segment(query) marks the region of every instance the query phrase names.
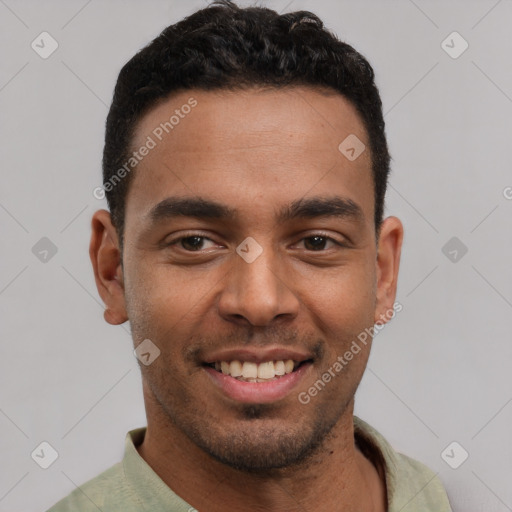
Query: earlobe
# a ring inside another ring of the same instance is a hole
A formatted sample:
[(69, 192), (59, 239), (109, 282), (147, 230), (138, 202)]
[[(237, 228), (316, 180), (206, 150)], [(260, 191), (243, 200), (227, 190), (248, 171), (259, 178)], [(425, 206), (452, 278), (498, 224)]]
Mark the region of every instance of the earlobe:
[(385, 323), (392, 317), (393, 307), (395, 300), (397, 287), (399, 266), (403, 236), (403, 226), (400, 220), (396, 217), (388, 217), (383, 222), (380, 230), (377, 260), (376, 304), (374, 322), (377, 323)]
[(91, 224), (92, 230), (89, 251), (94, 273), (97, 289), (106, 307), (104, 314), (104, 320), (113, 325), (121, 324), (128, 320), (125, 302), (123, 272), (121, 264), (121, 254), (117, 232), (112, 223), (110, 213), (105, 210), (99, 210), (94, 213)]

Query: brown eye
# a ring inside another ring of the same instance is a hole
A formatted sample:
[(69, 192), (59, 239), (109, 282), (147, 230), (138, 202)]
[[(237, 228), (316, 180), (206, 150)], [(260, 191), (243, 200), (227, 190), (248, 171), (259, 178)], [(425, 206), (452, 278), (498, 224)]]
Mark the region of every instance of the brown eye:
[(324, 249), (327, 242), (332, 241), (329, 237), (316, 235), (314, 236), (310, 236), (304, 239), (304, 247), (309, 251), (320, 251)]
[(177, 236), (174, 238), (163, 243), (162, 247), (181, 254), (194, 252), (200, 254), (209, 254), (214, 250), (222, 247), (209, 237), (200, 232), (187, 232), (182, 234), (182, 236)]
[(196, 251), (201, 249), (203, 245), (205, 237), (195, 235), (195, 236), (184, 237), (179, 240), (179, 242), (184, 249), (191, 251)]

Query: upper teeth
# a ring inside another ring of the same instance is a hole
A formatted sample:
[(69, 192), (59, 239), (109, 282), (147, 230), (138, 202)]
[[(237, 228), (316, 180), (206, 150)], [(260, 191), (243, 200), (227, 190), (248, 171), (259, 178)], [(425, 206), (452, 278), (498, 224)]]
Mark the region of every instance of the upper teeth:
[(242, 362), (238, 360), (217, 362), (215, 363), (215, 367), (218, 371), (222, 371), (223, 374), (238, 378), (248, 379), (252, 380), (261, 379), (267, 380), (290, 373), (294, 370), (295, 363), (292, 359), (287, 360), (269, 361), (258, 364), (253, 362)]

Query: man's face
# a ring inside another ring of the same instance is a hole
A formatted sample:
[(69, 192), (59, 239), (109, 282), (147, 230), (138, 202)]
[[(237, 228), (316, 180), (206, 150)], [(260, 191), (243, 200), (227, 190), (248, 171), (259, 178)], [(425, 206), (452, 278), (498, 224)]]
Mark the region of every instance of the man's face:
[[(135, 345), (149, 338), (162, 352), (149, 366), (141, 365), (148, 408), (148, 424), (154, 407), (204, 451), (231, 466), (248, 469), (282, 467), (301, 460), (318, 446), (350, 405), (367, 363), (369, 343), (306, 405), (298, 399), (300, 393), (308, 390), (350, 347), (351, 343), (392, 304), (392, 299), (378, 300), (379, 274), (374, 222), (374, 196), (369, 149), (352, 162), (337, 148), (347, 136), (354, 135), (370, 148), (365, 129), (354, 107), (340, 95), (327, 96), (309, 88), (290, 88), (282, 90), (234, 92), (185, 91), (158, 105), (141, 120), (134, 139), (134, 149), (146, 144), (148, 135), (157, 144), (137, 166), (127, 197), (123, 257), (124, 297)], [(155, 130), (193, 97), (198, 103), (168, 133)], [(263, 382), (246, 382), (259, 371)], [(292, 359), (294, 371), (268, 378), (290, 369)], [(181, 205), (176, 199), (196, 201)], [(207, 206), (207, 202), (217, 203), (221, 208)]]

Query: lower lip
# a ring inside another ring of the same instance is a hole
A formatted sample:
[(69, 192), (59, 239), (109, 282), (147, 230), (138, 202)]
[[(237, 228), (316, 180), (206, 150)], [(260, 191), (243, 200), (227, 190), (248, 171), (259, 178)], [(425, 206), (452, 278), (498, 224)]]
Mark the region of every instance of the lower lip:
[(215, 384), (230, 398), (239, 402), (256, 404), (271, 403), (282, 399), (288, 395), (299, 383), (313, 364), (309, 362), (301, 365), (298, 369), (291, 373), (268, 382), (245, 382), (219, 372), (210, 367), (204, 367), (207, 373), (212, 379)]

